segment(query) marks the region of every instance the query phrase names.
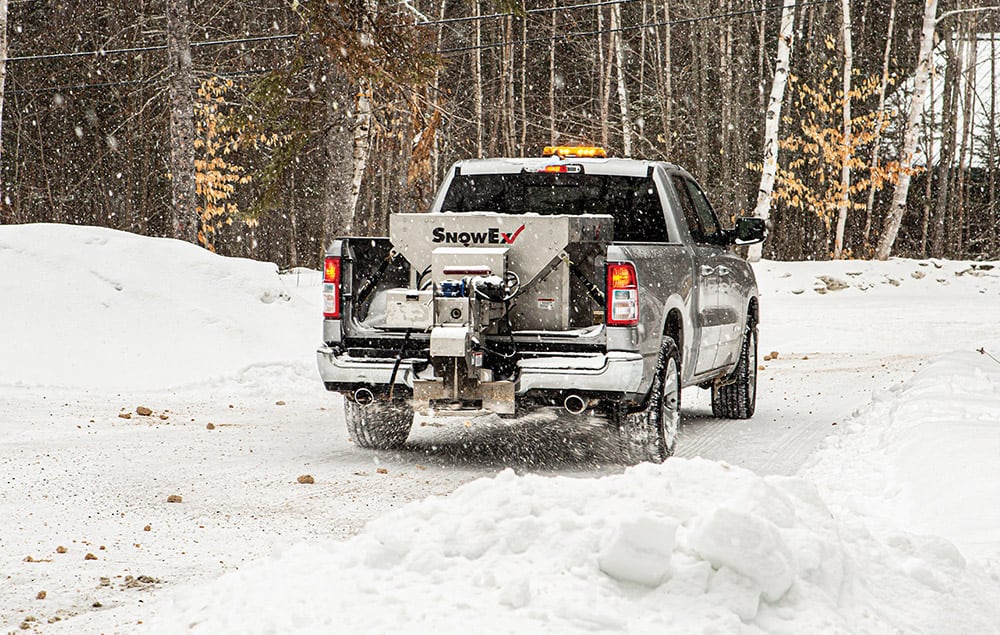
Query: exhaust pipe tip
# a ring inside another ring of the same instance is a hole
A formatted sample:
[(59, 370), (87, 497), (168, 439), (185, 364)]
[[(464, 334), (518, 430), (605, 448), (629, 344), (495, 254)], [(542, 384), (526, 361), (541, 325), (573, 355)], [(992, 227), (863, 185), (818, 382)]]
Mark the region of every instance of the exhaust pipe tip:
[(367, 388), (358, 388), (353, 394), (354, 401), (362, 406), (370, 405), (375, 399), (374, 394)]
[(572, 394), (565, 398), (563, 406), (566, 411), (572, 414), (577, 415), (582, 414), (587, 408), (588, 402), (578, 395)]

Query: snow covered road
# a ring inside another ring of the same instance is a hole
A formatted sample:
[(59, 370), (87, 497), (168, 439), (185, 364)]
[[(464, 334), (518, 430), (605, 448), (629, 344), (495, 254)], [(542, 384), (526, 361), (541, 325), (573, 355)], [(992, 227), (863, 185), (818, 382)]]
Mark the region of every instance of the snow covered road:
[[(344, 560), (336, 546), (375, 519), (410, 502), (448, 493), (510, 467), (518, 474), (574, 476), (569, 485), (551, 485), (585, 506), (618, 489), (660, 481), (651, 471), (626, 471), (597, 421), (579, 421), (545, 412), (521, 421), (418, 420), (405, 452), (363, 452), (348, 442), (339, 397), (321, 390), (311, 357), (319, 327), (319, 294), (314, 271), (279, 277), (265, 264), (220, 258), (168, 241), (92, 229), (59, 226), (0, 227), (0, 632), (131, 632), (152, 619), (154, 633), (184, 630), (184, 619), (204, 622), (201, 632), (235, 632), (244, 630), (234, 615), (246, 610), (260, 577), (302, 592), (297, 584), (324, 585), (295, 569), (329, 552), (329, 562), (363, 575), (359, 562)], [(973, 269), (968, 263), (897, 262), (763, 263), (758, 268), (762, 297), (760, 394), (756, 416), (746, 423), (711, 419), (706, 392), (687, 389), (679, 457), (702, 457), (710, 461), (673, 463), (671, 479), (704, 478), (704, 496), (714, 496), (735, 483), (762, 488), (763, 479), (808, 473), (838, 513), (866, 515), (883, 532), (922, 524), (910, 506), (885, 504), (883, 515), (871, 511), (888, 499), (883, 491), (862, 490), (865, 473), (837, 467), (844, 428), (871, 421), (873, 404), (926, 394), (911, 391), (936, 382), (944, 384), (937, 399), (946, 407), (959, 377), (992, 377), (983, 348), (1000, 351), (1000, 269)], [(673, 513), (669, 496), (657, 506), (660, 530), (680, 523), (667, 569), (713, 589), (686, 618), (663, 621), (641, 605), (611, 604), (638, 614), (571, 614), (547, 601), (584, 601), (592, 591), (549, 592), (548, 600), (519, 585), (517, 576), (543, 575), (529, 566), (506, 581), (484, 579), (469, 601), (482, 602), (489, 627), (511, 618), (530, 630), (642, 630), (652, 625), (686, 631), (752, 625), (774, 633), (802, 629), (877, 631), (906, 611), (902, 608), (862, 615), (875, 597), (860, 593), (840, 613), (817, 609), (816, 598), (782, 603), (770, 613), (775, 579), (815, 583), (811, 569), (793, 566), (776, 578), (748, 583), (719, 574), (713, 532), (733, 528), (708, 508)], [(965, 590), (961, 603), (942, 592), (929, 603), (951, 602), (962, 626), (996, 625), (978, 594), (997, 593), (999, 527), (987, 516), (965, 550), (986, 559), (986, 572), (958, 567), (948, 548), (920, 543), (927, 556), (946, 558), (930, 586)], [(189, 588), (216, 598), (218, 575), (243, 573), (248, 596), (206, 607), (176, 594)], [(338, 632), (327, 613), (312, 615), (307, 608), (275, 608), (291, 621), (273, 623), (279, 631)], [(538, 515), (537, 561), (570, 568), (594, 564), (552, 548), (544, 515)], [(638, 525), (603, 526), (580, 521), (581, 541), (626, 535), (624, 550), (644, 541), (641, 518)], [(962, 350), (987, 364), (976, 370), (937, 370), (907, 384), (943, 354)], [(913, 611), (901, 629), (927, 633), (947, 632), (927, 610)], [(1000, 447), (988, 428), (977, 458), (988, 470), (1000, 467)], [(989, 383), (979, 387), (980, 410), (968, 411), (1000, 425)], [(387, 611), (381, 626), (412, 617), (423, 601), (414, 587), (401, 612)], [(473, 494), (461, 494), (442, 511), (441, 523), (459, 508), (478, 518)], [(433, 528), (434, 516), (407, 511), (393, 522)], [(824, 514), (822, 500), (803, 494), (802, 518)], [(993, 489), (973, 491), (971, 504), (1000, 504)], [(849, 540), (849, 553), (902, 547)], [(824, 545), (830, 537), (811, 520), (788, 530), (813, 532)], [(497, 482), (512, 501), (523, 493), (520, 481)], [(612, 572), (629, 558), (599, 547)], [(487, 571), (512, 572), (505, 560), (478, 562)], [(276, 567), (289, 567), (298, 582), (274, 579)], [(765, 481), (786, 495), (801, 492), (783, 481)], [(343, 615), (356, 633), (365, 623), (362, 615)], [(874, 439), (865, 442), (872, 457), (888, 451)], [(715, 461), (749, 469), (730, 477)], [(834, 480), (857, 481), (855, 491), (836, 490)], [(580, 573), (579, 586), (609, 573)], [(946, 529), (932, 524), (919, 529), (943, 535)], [(537, 599), (536, 613), (516, 613)], [(55, 272), (50, 253), (64, 253)], [(793, 538), (784, 540), (803, 564)], [(486, 497), (496, 494), (486, 485), (477, 485)], [(498, 587), (500, 600), (481, 589)]]

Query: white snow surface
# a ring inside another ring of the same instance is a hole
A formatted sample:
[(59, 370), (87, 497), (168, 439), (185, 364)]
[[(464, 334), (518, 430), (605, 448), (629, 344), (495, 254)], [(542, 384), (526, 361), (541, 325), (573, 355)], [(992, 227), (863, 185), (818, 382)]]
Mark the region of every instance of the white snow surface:
[(275, 364), (298, 369), (309, 368), (320, 329), (312, 313), (289, 295), (274, 264), (221, 257), (194, 245), (169, 239), (148, 238), (108, 229), (37, 224), (0, 227), (0, 296), (6, 300), (0, 315), (0, 332), (13, 335), (0, 340), (0, 384), (110, 389), (186, 386), (239, 375), (252, 368)]
[[(305, 270), (279, 276), (273, 264), (223, 258), (182, 243), (87, 227), (0, 226), (0, 550), (0, 632), (91, 633), (661, 632), (666, 633), (998, 633), (1000, 628), (1000, 363), (1000, 299), (999, 263), (916, 261), (808, 263), (761, 262), (762, 356), (774, 348), (779, 359), (762, 362), (760, 412), (776, 412), (763, 394), (778, 394), (820, 410), (836, 400), (796, 389), (790, 359), (819, 376), (811, 391), (852, 362), (860, 397), (848, 413), (831, 413), (830, 434), (794, 476), (754, 472), (720, 460), (675, 457), (662, 464), (559, 473), (490, 459), (476, 469), (474, 453), (449, 466), (438, 435), (411, 456), (364, 452), (347, 445), (338, 398), (326, 395), (313, 367), (321, 313), (317, 272)], [(874, 389), (879, 366), (912, 365), (912, 377), (885, 390)], [(133, 412), (137, 401), (158, 406), (148, 419)], [(295, 476), (308, 471), (317, 476), (315, 485), (296, 485)], [(185, 501), (168, 505), (166, 495), (180, 492)]]

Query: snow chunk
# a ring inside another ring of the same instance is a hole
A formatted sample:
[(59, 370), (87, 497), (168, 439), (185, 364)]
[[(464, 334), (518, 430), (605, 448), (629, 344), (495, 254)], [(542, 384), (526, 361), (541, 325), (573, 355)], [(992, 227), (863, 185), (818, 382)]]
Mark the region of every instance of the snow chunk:
[(796, 573), (794, 558), (775, 525), (756, 515), (725, 508), (717, 508), (706, 514), (692, 529), (688, 537), (689, 545), (717, 569), (727, 567), (754, 581), (766, 600), (777, 601), (791, 586)]
[(642, 517), (620, 523), (610, 541), (598, 556), (598, 560), (601, 571), (622, 582), (630, 582), (651, 587), (660, 585), (669, 576), (671, 555), (674, 547), (678, 522), (673, 519)]

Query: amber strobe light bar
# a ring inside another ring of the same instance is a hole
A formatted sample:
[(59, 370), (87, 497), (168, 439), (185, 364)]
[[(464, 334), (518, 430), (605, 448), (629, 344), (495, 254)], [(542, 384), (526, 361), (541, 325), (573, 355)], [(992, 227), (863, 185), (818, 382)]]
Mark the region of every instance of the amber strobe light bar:
[(545, 157), (556, 156), (560, 158), (606, 158), (607, 154), (604, 148), (593, 146), (546, 146), (543, 151), (542, 156)]

